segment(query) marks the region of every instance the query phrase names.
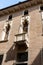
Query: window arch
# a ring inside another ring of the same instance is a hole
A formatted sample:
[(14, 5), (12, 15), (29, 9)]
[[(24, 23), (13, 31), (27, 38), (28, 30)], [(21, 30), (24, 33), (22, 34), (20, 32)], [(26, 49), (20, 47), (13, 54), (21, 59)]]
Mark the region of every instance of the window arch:
[(24, 15), (28, 15), (28, 10), (25, 10), (24, 13)]

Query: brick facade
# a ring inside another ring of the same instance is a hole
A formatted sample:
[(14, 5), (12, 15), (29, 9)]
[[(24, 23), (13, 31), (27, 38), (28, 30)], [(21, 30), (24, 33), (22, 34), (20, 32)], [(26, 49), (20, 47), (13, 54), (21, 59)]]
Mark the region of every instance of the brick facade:
[(28, 53), (28, 61), (24, 62), (27, 63), (29, 65), (43, 65), (43, 42), (42, 29), (42, 25), (41, 12), (39, 9), (40, 7), (40, 5), (35, 5), (37, 6), (34, 6), (24, 9), (18, 12), (12, 13), (11, 12), (12, 16), (12, 20), (7, 21), (10, 23), (11, 23), (11, 26), (9, 34), (8, 39), (7, 41), (4, 40), (3, 42), (1, 39), (2, 35), (2, 31), (3, 31), (5, 23), (6, 23), (10, 14), (2, 16), (1, 18), (0, 16), (0, 55), (3, 55), (3, 58), (2, 65), (16, 65), (17, 61), (16, 63), (16, 55), (18, 51), (16, 50), (18, 50), (16, 45), (15, 47), (15, 42), (14, 44), (15, 40), (15, 35), (20, 33), (18, 32), (19, 30), (19, 28), (21, 23), (21, 19), (24, 15), (24, 11), (27, 9), (28, 11), (28, 16), (30, 17), (29, 21), (30, 19), (29, 24), (29, 29), (28, 27), (29, 30), (28, 35), (28, 39), (29, 43), (28, 44), (29, 46), (25, 51), (29, 52)]

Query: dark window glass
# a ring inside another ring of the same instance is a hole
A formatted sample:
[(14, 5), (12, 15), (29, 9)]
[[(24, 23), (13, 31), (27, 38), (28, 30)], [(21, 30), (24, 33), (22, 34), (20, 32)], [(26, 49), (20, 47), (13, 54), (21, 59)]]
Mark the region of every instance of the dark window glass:
[(25, 10), (24, 13), (24, 15), (28, 15), (28, 10)]
[(22, 53), (18, 53), (17, 56), (17, 60), (18, 62), (27, 61), (28, 59), (28, 52), (24, 52)]
[(18, 65), (27, 65), (27, 63), (23, 63), (21, 64), (15, 64)]
[(2, 64), (3, 56), (4, 55), (0, 55), (0, 65)]
[(20, 44), (22, 45), (18, 45), (18, 50), (22, 51), (23, 49), (25, 51), (27, 48), (26, 44)]
[(12, 20), (12, 15), (10, 15), (8, 19), (8, 20)]
[(43, 6), (41, 6), (40, 9), (43, 10)]

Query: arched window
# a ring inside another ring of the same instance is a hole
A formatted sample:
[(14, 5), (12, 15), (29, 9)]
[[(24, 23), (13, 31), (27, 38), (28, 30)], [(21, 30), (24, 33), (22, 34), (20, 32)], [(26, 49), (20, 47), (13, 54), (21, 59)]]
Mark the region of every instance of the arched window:
[(25, 10), (24, 13), (24, 15), (28, 15), (28, 10)]
[(42, 7), (41, 5), (40, 10), (43, 10), (43, 6)]
[(12, 15), (10, 15), (8, 19), (8, 20), (12, 20)]

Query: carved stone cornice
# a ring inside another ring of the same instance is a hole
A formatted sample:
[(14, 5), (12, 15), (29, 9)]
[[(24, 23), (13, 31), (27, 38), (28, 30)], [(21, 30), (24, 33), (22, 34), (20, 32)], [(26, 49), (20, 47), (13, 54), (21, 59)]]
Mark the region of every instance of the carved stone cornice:
[(5, 15), (9, 15), (8, 14), (17, 12), (27, 8), (35, 6), (41, 4), (43, 4), (43, 0), (28, 0), (23, 2), (10, 6), (11, 7), (7, 7), (5, 8), (0, 10), (0, 17)]

